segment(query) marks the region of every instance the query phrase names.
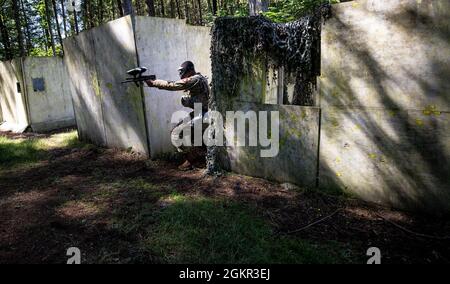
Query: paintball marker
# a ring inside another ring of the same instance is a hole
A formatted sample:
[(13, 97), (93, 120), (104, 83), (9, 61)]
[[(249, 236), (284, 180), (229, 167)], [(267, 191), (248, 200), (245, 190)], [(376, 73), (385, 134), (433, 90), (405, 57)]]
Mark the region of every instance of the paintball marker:
[(137, 67), (139, 68), (132, 69), (128, 71), (126, 73), (134, 78), (126, 78), (126, 80), (122, 82), (122, 84), (129, 83), (135, 83), (138, 88), (140, 84), (148, 80), (156, 80), (156, 75), (143, 75), (148, 69), (145, 67)]

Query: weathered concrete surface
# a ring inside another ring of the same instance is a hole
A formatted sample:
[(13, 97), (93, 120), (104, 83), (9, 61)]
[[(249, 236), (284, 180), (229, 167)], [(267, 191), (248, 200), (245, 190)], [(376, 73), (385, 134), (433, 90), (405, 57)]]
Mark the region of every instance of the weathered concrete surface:
[[(180, 80), (177, 71), (180, 64), (187, 60), (193, 61), (198, 72), (210, 77), (211, 73), (210, 52), (210, 41), (209, 28), (188, 26), (183, 20), (179, 20), (153, 17), (136, 17), (135, 31), (138, 56), (140, 65), (149, 68), (148, 74), (156, 74), (157, 78), (167, 80)], [(149, 136), (150, 151), (152, 157), (157, 157), (165, 153), (173, 152), (175, 148), (171, 145), (170, 133), (174, 125), (170, 122), (173, 113), (179, 110), (191, 111), (181, 105), (181, 100), (182, 92), (175, 92), (160, 90), (153, 88), (144, 88), (147, 121)]]
[(332, 18), (325, 23), (322, 34), (322, 75), (320, 79), (321, 106), (353, 106), (424, 110), (430, 106), (435, 106), (439, 110), (450, 110), (449, 79), (450, 72), (450, 2), (446, 0), (427, 1), (407, 0), (396, 1), (386, 0), (362, 0), (333, 5)]
[(187, 59), (195, 63), (197, 71), (201, 73), (210, 79), (212, 78), (211, 61), (210, 54), (211, 42), (210, 27), (193, 26), (184, 24), (185, 30), (187, 55)]
[[(4, 131), (23, 132), (28, 127), (29, 123), (26, 100), (23, 88), (22, 61), (20, 59), (10, 61), (0, 62), (0, 101), (4, 123), (0, 127), (0, 131)], [(20, 84), (21, 88), (21, 93), (17, 92), (17, 84)]]
[[(0, 129), (4, 131), (24, 132), (30, 125), (33, 131), (39, 132), (48, 131), (64, 127), (74, 126), (75, 122), (72, 101), (68, 81), (68, 77), (61, 58), (55, 57), (26, 57), (12, 61), (0, 63), (0, 81), (2, 88), (0, 93), (3, 116), (5, 123), (1, 125)], [(41, 79), (45, 86), (44, 90), (40, 91), (35, 91), (33, 87), (33, 80), (38, 78)], [(18, 93), (18, 84), (20, 84), (20, 93)]]
[[(69, 84), (69, 79), (61, 57), (28, 57), (23, 59), (24, 77), (26, 95), (29, 108), (30, 122), (33, 131), (38, 132), (46, 131), (66, 127), (75, 126), (75, 120)], [(42, 78), (45, 83), (45, 91), (34, 91), (33, 82), (34, 78)]]
[(450, 212), (450, 123), (449, 119), (450, 59), (450, 2), (445, 0), (431, 1), (404, 0), (400, 1), (378, 0), (366, 0), (333, 5), (333, 18), (324, 24), (322, 39), (322, 74), (320, 80), (320, 102), (322, 110), (322, 119), (320, 153), (320, 186), (343, 189), (366, 200), (401, 208), (439, 212)]
[(81, 138), (102, 145), (125, 149), (131, 148), (135, 151), (148, 154), (148, 147), (141, 90), (133, 85), (123, 85), (119, 82), (125, 79), (126, 71), (138, 66), (132, 22), (130, 17), (125, 17), (82, 33), (78, 36), (66, 39), (64, 43), (65, 49), (65, 62), (72, 80), (74, 104), (79, 132)]
[(64, 40), (64, 52), (65, 50), (64, 62), (70, 77), (70, 85), (72, 89), (72, 95), (79, 136), (80, 140), (84, 141), (88, 141), (98, 145), (106, 145), (106, 139), (103, 120), (103, 113), (100, 96), (95, 94), (100, 94), (98, 84), (98, 79), (95, 64), (95, 56), (93, 42), (92, 33), (88, 32), (84, 32), (75, 37), (68, 38)]
[(449, 174), (450, 164), (450, 112), (442, 112), (431, 114), (411, 110), (397, 111), (386, 109), (357, 109), (330, 108), (323, 110), (321, 134), (320, 155), (320, 186), (324, 188), (335, 188), (344, 190), (366, 200), (405, 209), (435, 211), (449, 211), (450, 191), (450, 178)]
[(278, 88), (278, 81), (272, 79), (274, 70), (267, 70), (265, 62), (258, 58), (248, 58), (252, 64), (252, 71), (242, 79), (239, 89), (239, 96), (232, 98), (220, 96), (220, 89), (218, 95), (217, 100), (225, 120), (225, 131), (228, 137), (233, 137), (236, 133), (230, 133), (231, 125), (234, 121), (229, 121), (226, 117), (226, 111), (253, 111), (257, 112), (262, 111), (275, 112), (279, 112), (279, 153), (274, 157), (261, 157), (261, 149), (267, 149), (260, 146), (253, 147), (248, 144), (249, 132), (246, 128), (246, 146), (227, 146), (223, 159), (223, 166), (227, 169), (239, 173), (268, 179), (281, 182), (288, 182), (303, 186), (315, 187), (317, 182), (319, 131), (320, 108), (277, 104), (283, 93), (283, 88)]
[[(230, 146), (226, 147), (226, 164), (228, 169), (238, 173), (267, 179), (280, 182), (287, 182), (310, 187), (315, 187), (316, 183), (318, 155), (318, 144), (320, 108), (282, 105), (256, 104), (245, 102), (236, 102), (233, 108), (244, 112), (251, 111), (267, 111), (270, 118), (270, 112), (279, 112), (279, 153), (274, 157), (261, 157), (261, 150), (270, 148), (258, 146), (254, 147), (248, 146), (248, 138), (249, 132), (247, 127), (246, 136), (246, 147), (236, 146), (232, 147)], [(226, 120), (225, 131), (228, 132), (230, 128), (230, 124), (235, 122)], [(226, 135), (232, 138), (236, 133)]]
[[(172, 128), (171, 117), (175, 111), (184, 109), (181, 104), (182, 92), (171, 92), (154, 89), (144, 88), (145, 104), (143, 103), (141, 89), (133, 84), (123, 85), (119, 83), (127, 76), (124, 72), (139, 65), (149, 67), (148, 74), (156, 74), (158, 78), (169, 80), (179, 80), (177, 70), (182, 61), (193, 60), (198, 71), (208, 76), (211, 72), (209, 53), (210, 45), (209, 28), (187, 26), (182, 20), (148, 17), (137, 17), (132, 21), (131, 17), (125, 17), (65, 40), (65, 63), (71, 75), (75, 109), (80, 136), (85, 140), (110, 147), (127, 148), (131, 147), (135, 150), (155, 157), (174, 150), (170, 138)], [(164, 34), (164, 41), (160, 38)]]
[(121, 84), (121, 79), (126, 71), (138, 66), (132, 21), (130, 17), (125, 17), (102, 26), (92, 31), (94, 43), (95, 57), (95, 63), (98, 79), (99, 89), (96, 95), (101, 96), (103, 112), (103, 119), (107, 141), (107, 145), (111, 147), (126, 148), (132, 147), (135, 151), (148, 154), (148, 147), (142, 96), (141, 90), (132, 84)]

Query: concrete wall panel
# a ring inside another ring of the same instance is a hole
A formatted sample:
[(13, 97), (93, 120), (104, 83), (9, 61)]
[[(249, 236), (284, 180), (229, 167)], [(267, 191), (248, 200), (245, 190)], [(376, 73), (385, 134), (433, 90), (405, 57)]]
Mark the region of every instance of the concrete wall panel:
[[(135, 26), (137, 49), (139, 56), (140, 65), (150, 68), (148, 74), (156, 74), (157, 78), (167, 80), (179, 80), (177, 69), (181, 63), (187, 60), (193, 61), (196, 66), (197, 71), (202, 73), (210, 78), (211, 74), (210, 47), (210, 41), (209, 28), (189, 26), (182, 20), (148, 17), (137, 17)], [(171, 129), (175, 126), (171, 122), (171, 118), (173, 113), (179, 110), (191, 111), (181, 105), (181, 97), (184, 92), (173, 92), (155, 89), (144, 88), (146, 105), (147, 120), (149, 133), (150, 149), (152, 157), (156, 157), (162, 154), (174, 151), (170, 137)]]
[(211, 80), (212, 76), (210, 52), (211, 46), (211, 41), (210, 28), (206, 27), (195, 26), (185, 25), (186, 31), (185, 33), (186, 35), (187, 59), (195, 63), (197, 71), (201, 73), (207, 77)]
[(132, 84), (124, 85), (120, 84), (126, 77), (126, 71), (137, 66), (137, 57), (135, 47), (133, 28), (131, 17), (124, 17), (101, 26), (82, 33), (78, 36), (70, 38), (65, 40), (65, 60), (71, 79), (74, 90), (74, 103), (79, 131), (83, 140), (91, 141), (97, 144), (126, 149), (131, 148), (136, 151), (148, 154), (147, 139), (141, 90)]
[(450, 86), (449, 76), (450, 72), (450, 2), (446, 0), (428, 1), (406, 0), (399, 1), (385, 0), (360, 0), (333, 5), (332, 18), (325, 22), (322, 34), (322, 75), (320, 81), (321, 107), (332, 106), (372, 107), (422, 110), (434, 105), (438, 110), (446, 111), (450, 110), (450, 97), (448, 93)]
[[(26, 99), (23, 86), (22, 65), (21, 59), (20, 59), (10, 61), (0, 62), (0, 100), (4, 122), (0, 127), (1, 131), (23, 132), (28, 127), (29, 123), (28, 114), (26, 104)], [(18, 93), (17, 88), (18, 82), (20, 85), (21, 93)]]
[(147, 139), (141, 89), (132, 84), (121, 84), (121, 81), (125, 79), (126, 71), (136, 67), (138, 65), (137, 61), (135, 41), (131, 18), (125, 17), (101, 26), (91, 31), (93, 36), (95, 55), (95, 63), (98, 79), (98, 94), (101, 98), (103, 113), (103, 121), (105, 129), (107, 144), (110, 147), (126, 149), (130, 147), (137, 152), (148, 154)]
[(450, 113), (443, 112), (430, 115), (419, 111), (407, 110), (403, 111), (383, 109), (364, 109), (331, 108), (322, 111), (322, 120), (320, 154), (320, 172), (319, 181), (322, 188), (339, 188), (366, 200), (405, 209), (433, 211), (450, 211), (450, 177), (449, 173), (450, 165)]
[(91, 32), (84, 32), (75, 37), (68, 38), (64, 40), (64, 48), (65, 52), (64, 61), (66, 67), (70, 78), (70, 83), (72, 90), (72, 95), (78, 130), (80, 139), (84, 141), (89, 141), (98, 145), (107, 145), (103, 117), (103, 111), (101, 105), (101, 100), (97, 72), (95, 66), (95, 58), (93, 36)]
[(322, 116), (320, 155), (320, 186), (343, 189), (366, 200), (401, 208), (439, 212), (450, 212), (450, 142), (449, 138), (450, 80), (450, 2), (445, 0), (429, 1), (404, 0), (400, 1), (378, 0), (362, 0), (333, 5), (332, 18), (324, 24), (322, 36), (322, 72), (319, 85)]
[[(24, 65), (25, 87), (28, 101), (31, 126), (34, 131), (38, 132), (47, 131), (59, 128), (74, 126), (75, 122), (69, 79), (66, 69), (63, 65), (63, 59), (59, 57), (28, 57), (24, 59), (23, 67)], [(45, 91), (35, 91), (33, 87), (33, 79), (42, 78), (45, 84)]]
[[(247, 175), (259, 177), (280, 182), (289, 182), (300, 185), (315, 187), (317, 171), (319, 123), (320, 113), (319, 108), (281, 105), (255, 104), (246, 102), (234, 103), (234, 109), (243, 111), (244, 113), (248, 111), (267, 111), (270, 117), (270, 112), (275, 111), (279, 112), (280, 121), (279, 128), (279, 153), (273, 157), (261, 157), (261, 149), (267, 149), (260, 146), (254, 147), (247, 146), (243, 147), (227, 147), (227, 158), (229, 165), (229, 169), (235, 172)], [(225, 130), (229, 132), (230, 124), (234, 121), (226, 120)], [(248, 129), (246, 140), (248, 146)], [(233, 136), (233, 134), (227, 134), (228, 137)]]
[[(137, 17), (135, 29), (137, 52), (138, 52), (140, 65), (149, 68), (148, 74), (156, 74), (157, 78), (167, 80), (179, 80), (177, 69), (182, 62), (188, 60), (186, 45), (186, 32), (184, 20), (178, 20), (161, 18), (141, 17)], [(170, 138), (170, 134), (173, 127), (170, 121), (173, 113), (182, 109), (181, 100), (182, 92), (173, 92), (155, 89), (156, 88), (144, 88), (148, 131), (149, 131), (150, 151), (152, 158), (174, 150)]]

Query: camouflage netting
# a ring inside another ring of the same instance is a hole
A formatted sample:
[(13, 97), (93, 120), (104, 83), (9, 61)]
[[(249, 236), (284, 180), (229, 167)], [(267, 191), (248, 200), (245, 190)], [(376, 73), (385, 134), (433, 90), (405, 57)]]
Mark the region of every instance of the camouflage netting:
[[(286, 80), (284, 85), (286, 90), (287, 83), (293, 83), (295, 87), (291, 104), (307, 106), (314, 105), (314, 92), (316, 84), (316, 78), (320, 73), (320, 45), (321, 23), (323, 19), (330, 17), (331, 9), (329, 3), (320, 6), (312, 13), (294, 22), (283, 24), (274, 23), (262, 16), (236, 18), (224, 17), (216, 19), (212, 31), (212, 39), (211, 54), (213, 78), (210, 105), (210, 109), (223, 112), (226, 107), (226, 101), (238, 96), (241, 79), (252, 71), (252, 59), (263, 58), (267, 65), (266, 70), (270, 68), (277, 69), (283, 67)], [(216, 147), (208, 147), (207, 161), (208, 173), (215, 173), (220, 172), (219, 152), (223, 150)]]
[(330, 4), (320, 5), (313, 13), (294, 22), (283, 24), (274, 23), (262, 16), (239, 18), (224, 17), (216, 19), (212, 32), (212, 42), (211, 53), (213, 77), (213, 93), (219, 96), (231, 97), (236, 96), (239, 89), (241, 78), (252, 69), (250, 60), (244, 58), (265, 58), (268, 66), (275, 68), (284, 67), (286, 78), (293, 78), (295, 85), (294, 98), (291, 104), (302, 105), (313, 105), (312, 93), (320, 70), (320, 36), (322, 19), (330, 17)]

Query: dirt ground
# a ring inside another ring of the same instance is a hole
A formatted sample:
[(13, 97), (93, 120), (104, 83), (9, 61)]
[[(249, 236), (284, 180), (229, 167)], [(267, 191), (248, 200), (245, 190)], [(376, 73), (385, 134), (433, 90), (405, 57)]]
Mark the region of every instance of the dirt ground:
[[(330, 243), (348, 250), (350, 262), (364, 263), (368, 258), (365, 253), (369, 247), (377, 247), (381, 249), (383, 263), (450, 263), (450, 240), (425, 237), (407, 231), (436, 236), (450, 236), (450, 219), (406, 213), (369, 204), (356, 200), (273, 183), (265, 180), (232, 174), (216, 177), (204, 176), (202, 169), (179, 171), (176, 164), (163, 161), (149, 161), (135, 153), (91, 147), (67, 148), (51, 149), (47, 158), (32, 165), (17, 166), (0, 170), (0, 263), (63, 263), (67, 260), (66, 249), (73, 246), (83, 248), (83, 258), (86, 262), (127, 263), (157, 263), (165, 261), (137, 245), (144, 237), (144, 231), (155, 226), (155, 220), (148, 221), (142, 211), (148, 205), (161, 209), (170, 205), (170, 196), (175, 192), (184, 196), (201, 196), (206, 198), (231, 200), (255, 208), (260, 217), (271, 226), (274, 238), (296, 238), (319, 244)], [(19, 137), (4, 133), (0, 135), (18, 139), (44, 138), (49, 136), (23, 135)], [(303, 230), (295, 231), (328, 215), (327, 219)], [(153, 192), (147, 191), (150, 183)], [(136, 224), (132, 229), (129, 224)]]

